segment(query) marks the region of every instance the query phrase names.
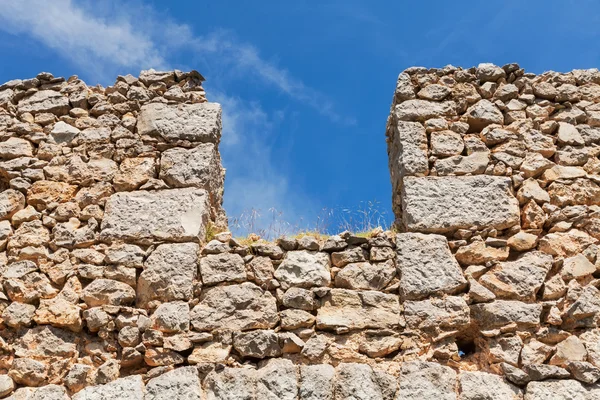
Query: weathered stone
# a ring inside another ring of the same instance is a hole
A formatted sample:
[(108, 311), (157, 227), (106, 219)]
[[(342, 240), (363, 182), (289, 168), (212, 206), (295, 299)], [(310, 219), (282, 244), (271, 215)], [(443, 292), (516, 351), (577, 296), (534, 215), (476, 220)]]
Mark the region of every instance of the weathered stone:
[(538, 364), (544, 364), (552, 352), (553, 348), (537, 340), (533, 339), (524, 345), (521, 351), (521, 362), (523, 365)]
[(455, 254), (455, 257), (458, 262), (463, 265), (480, 265), (488, 262), (503, 261), (509, 257), (509, 247), (499, 247), (487, 246), (485, 241), (477, 240), (468, 245), (460, 247)]
[(398, 326), (400, 323), (399, 305), (397, 296), (382, 293), (374, 291), (355, 291), (343, 289), (332, 289), (330, 293), (324, 297), (322, 305), (318, 310), (317, 317), (317, 329), (347, 329), (352, 330), (370, 328), (392, 328)]
[(106, 203), (105, 213), (102, 225), (101, 238), (108, 240), (129, 240), (139, 242), (147, 242), (152, 240), (181, 241), (204, 241), (209, 216), (208, 193), (201, 189), (186, 188), (150, 192), (148, 191), (124, 192), (113, 194)]
[(571, 361), (585, 361), (587, 357), (587, 352), (583, 343), (577, 336), (569, 336), (568, 338), (557, 344), (555, 353), (549, 361), (550, 364), (565, 367)]
[(299, 398), (303, 400), (333, 400), (335, 370), (333, 366), (326, 364), (319, 364), (315, 365), (300, 365)]
[(168, 142), (177, 142), (183, 140), (187, 140), (193, 142), (205, 142), (218, 143), (220, 138), (221, 126), (221, 108), (219, 104), (215, 103), (183, 104), (173, 105), (169, 105), (161, 103), (152, 103), (142, 106), (137, 122), (137, 130), (142, 135), (148, 135), (157, 136)]
[(160, 178), (172, 187), (188, 187), (192, 186), (205, 189), (213, 195), (218, 196), (223, 183), (224, 175), (216, 145), (212, 143), (203, 143), (192, 149), (174, 148), (167, 150), (161, 154), (160, 167)]
[(17, 302), (13, 302), (1, 312), (1, 316), (3, 323), (10, 327), (14, 328), (18, 328), (22, 326), (28, 326), (31, 324), (36, 308), (34, 305)]
[(461, 154), (464, 148), (464, 142), (462, 137), (460, 134), (450, 131), (440, 131), (431, 133), (430, 140), (431, 151), (433, 155), (444, 157), (452, 156)]
[(456, 387), (457, 379), (456, 372), (448, 367), (433, 363), (421, 361), (412, 361), (401, 364), (399, 383), (398, 398), (410, 400), (433, 398), (443, 400), (456, 400)]
[(187, 300), (191, 299), (193, 292), (193, 281), (197, 274), (197, 262), (199, 247), (196, 243), (183, 243), (179, 244), (163, 244), (157, 247), (144, 264), (144, 269), (139, 278), (137, 286), (137, 303), (142, 307), (146, 307), (152, 300), (164, 301)]
[(395, 106), (394, 113), (396, 118), (401, 121), (424, 121), (428, 119), (444, 116), (448, 117), (456, 115), (456, 105), (453, 101), (437, 102), (417, 99), (405, 101)]
[(55, 143), (60, 144), (69, 144), (79, 135), (80, 131), (79, 129), (62, 121), (58, 121), (54, 126), (50, 134)]
[(540, 175), (547, 169), (552, 167), (555, 164), (538, 153), (530, 152), (527, 153), (523, 162), (520, 167), (520, 171), (524, 173), (524, 178), (534, 178)]
[(104, 385), (92, 386), (85, 388), (73, 396), (71, 400), (101, 400), (105, 399), (118, 400), (144, 400), (144, 385), (140, 375), (134, 375), (125, 378), (121, 378)]
[(203, 291), (200, 297), (200, 302), (191, 310), (191, 321), (194, 328), (199, 331), (211, 331), (215, 329), (224, 328), (243, 331), (253, 329), (266, 329), (273, 328), (278, 322), (278, 316), (275, 298), (267, 291), (262, 290), (254, 284), (247, 282), (239, 285), (221, 286), (209, 288)]
[(523, 342), (519, 336), (515, 335), (502, 336), (481, 340), (485, 343), (482, 346), (484, 352), (490, 363), (507, 363), (515, 366), (519, 366), (519, 357), (523, 346)]
[(279, 343), (279, 337), (273, 330), (255, 330), (254, 331), (239, 333), (235, 334), (233, 340), (233, 346), (237, 352), (244, 357), (249, 357), (261, 359), (267, 357), (276, 357), (282, 355), (282, 349)]
[(383, 290), (391, 281), (395, 277), (396, 269), (392, 261), (373, 264), (368, 262), (352, 263), (347, 265), (335, 275), (335, 286), (341, 288), (371, 290)]
[(431, 84), (420, 90), (417, 94), (418, 97), (427, 100), (440, 101), (447, 97), (451, 93), (451, 89), (446, 86), (438, 84)]
[[(552, 380), (540, 382), (536, 381), (530, 382), (527, 386), (525, 400), (540, 400), (565, 398), (566, 399), (581, 400), (592, 399), (592, 393), (583, 385), (579, 381), (567, 379), (565, 380)], [(596, 391), (599, 389), (594, 389), (592, 390)]]
[(9, 375), (16, 383), (28, 386), (40, 386), (47, 381), (47, 370), (48, 366), (44, 363), (28, 358), (16, 358), (13, 362), (11, 368), (8, 373)]
[(152, 328), (167, 333), (183, 332), (189, 330), (190, 319), (189, 312), (190, 311), (189, 306), (186, 302), (180, 301), (163, 303), (156, 309), (151, 318), (152, 324)]
[(393, 133), (388, 145), (389, 161), (389, 167), (395, 192), (399, 191), (402, 185), (402, 177), (409, 175), (423, 176), (428, 174), (429, 169), (427, 155), (428, 144), (427, 140), (426, 131), (420, 123), (416, 122), (397, 121), (393, 128)]
[(136, 297), (134, 288), (124, 283), (108, 279), (96, 279), (83, 289), (82, 297), (88, 306), (92, 307), (104, 305), (127, 305), (134, 302)]
[(519, 231), (518, 233), (512, 236), (507, 240), (507, 244), (511, 249), (519, 252), (523, 252), (535, 248), (538, 242), (538, 236), (524, 231)]
[(237, 254), (227, 253), (212, 255), (207, 255), (200, 260), (200, 274), (202, 281), (205, 285), (212, 285), (224, 282), (244, 282), (246, 279), (246, 270), (244, 262), (241, 256)]
[(404, 309), (407, 326), (412, 329), (416, 329), (425, 331), (432, 335), (437, 335), (444, 331), (460, 330), (468, 326), (470, 322), (470, 311), (468, 305), (462, 297), (452, 296), (448, 296), (442, 299), (433, 298), (419, 301), (404, 301)]
[(9, 137), (6, 141), (0, 142), (0, 158), (5, 159), (11, 159), (19, 157), (33, 157), (33, 148), (31, 143), (27, 140), (15, 137)]
[(517, 198), (522, 206), (526, 203), (531, 200), (535, 200), (539, 204), (550, 202), (550, 197), (548, 193), (540, 187), (539, 183), (535, 179), (530, 178), (525, 181), (517, 193)]
[(523, 393), (521, 389), (509, 383), (500, 376), (483, 372), (474, 372), (462, 371), (459, 376), (460, 393), (459, 400), (478, 400), (482, 399), (491, 400), (523, 400)]
[(352, 363), (341, 363), (336, 369), (334, 383), (334, 400), (352, 399), (361, 400), (376, 400), (393, 399), (393, 397), (388, 397), (391, 388), (392, 396), (395, 395), (397, 382), (393, 382), (394, 387), (390, 388), (386, 386), (387, 382), (379, 380), (377, 375), (370, 366), (364, 364)]
[(181, 354), (172, 350), (161, 347), (154, 347), (146, 350), (144, 354), (144, 362), (150, 366), (156, 367), (157, 366), (172, 366), (184, 363), (185, 359)]
[(493, 292), (499, 299), (511, 299), (525, 301), (534, 301), (537, 293), (543, 284), (547, 274), (550, 270), (552, 266), (552, 257), (546, 254), (539, 252), (530, 252), (524, 254), (515, 261), (509, 261), (501, 262), (487, 272), (480, 278), (479, 282)]
[(402, 194), (404, 211), (403, 221), (408, 230), (426, 232), (446, 232), (462, 228), (467, 229), (473, 227), (478, 229), (489, 228), (503, 229), (519, 224), (519, 212), (518, 201), (512, 196), (510, 179), (502, 177), (479, 176), (459, 177), (405, 177), (404, 182), (404, 189)]
[(402, 338), (396, 336), (387, 331), (367, 331), (364, 338), (359, 345), (359, 352), (373, 358), (383, 357), (399, 350), (403, 343)]
[(287, 309), (280, 312), (280, 325), (282, 329), (287, 330), (293, 330), (301, 328), (307, 328), (312, 326), (315, 321), (315, 317), (307, 311), (294, 309)]
[(478, 102), (467, 109), (466, 114), (469, 125), (469, 130), (472, 132), (476, 132), (480, 131), (487, 126), (491, 124), (503, 124), (504, 120), (504, 117), (501, 111), (492, 103), (488, 100), (483, 99)]
[(77, 187), (65, 183), (42, 180), (34, 182), (32, 186), (28, 189), (27, 196), (27, 204), (34, 206), (39, 210), (40, 208), (44, 209), (53, 203), (64, 203), (72, 199), (77, 191)]
[(528, 304), (517, 301), (499, 300), (493, 302), (471, 305), (471, 316), (474, 322), (477, 323), (481, 330), (491, 330), (501, 328), (511, 324), (515, 324), (521, 329), (536, 328), (540, 323), (540, 319), (542, 308), (542, 304)]
[(231, 345), (227, 345), (217, 342), (208, 342), (210, 343), (205, 343), (198, 347), (195, 347), (191, 354), (188, 357), (188, 362), (191, 364), (214, 363), (224, 363), (227, 359), (231, 351), (232, 347)]
[(141, 186), (156, 176), (156, 164), (154, 159), (149, 157), (141, 157), (139, 158), (127, 158), (122, 161), (119, 166), (119, 170), (114, 177), (113, 183), (116, 191), (128, 191), (137, 190)]
[(291, 287), (283, 294), (282, 302), (285, 307), (295, 308), (310, 311), (316, 309), (318, 306), (314, 293), (311, 291), (306, 289)]
[(79, 332), (82, 328), (81, 308), (78, 305), (60, 296), (50, 299), (41, 299), (40, 304), (34, 315), (34, 321), (39, 325), (49, 324), (54, 326), (68, 329), (74, 332)]
[(15, 388), (16, 387), (14, 381), (7, 375), (0, 375), (0, 396), (6, 396), (12, 392)]
[(150, 380), (146, 386), (144, 400), (173, 400), (177, 399), (196, 400), (201, 400), (203, 395), (200, 381), (196, 367), (182, 367), (168, 372)]
[(256, 398), (268, 400), (294, 400), (298, 398), (299, 385), (298, 382), (298, 372), (297, 368), (292, 361), (283, 359), (270, 359), (257, 370), (256, 394)]
[(554, 256), (565, 257), (569, 257), (574, 256), (580, 253), (591, 244), (595, 243), (598, 241), (584, 232), (576, 229), (572, 229), (566, 232), (561, 232), (551, 233), (542, 237), (539, 242), (538, 249), (541, 251)]
[(49, 326), (40, 326), (25, 330), (23, 335), (14, 344), (14, 353), (19, 357), (30, 358), (40, 360), (55, 359), (69, 359), (76, 356), (77, 352), (77, 340), (75, 335), (71, 332)]
[(291, 251), (286, 254), (285, 258), (275, 272), (275, 278), (286, 288), (292, 286), (303, 287), (307, 288), (315, 286), (328, 286), (331, 281), (329, 257), (323, 253), (313, 253), (306, 251)]
[(368, 253), (361, 247), (352, 247), (344, 250), (340, 252), (335, 252), (331, 254), (331, 259), (333, 266), (341, 268), (351, 263), (366, 261), (368, 258)]
[(59, 92), (52, 90), (41, 90), (26, 98), (20, 101), (18, 107), (20, 113), (30, 113), (34, 114), (41, 113), (50, 113), (61, 116), (68, 113), (70, 108), (68, 97), (64, 96)]
[(475, 175), (484, 173), (489, 163), (489, 152), (477, 151), (467, 156), (459, 155), (437, 160), (434, 165), (438, 176), (457, 175), (469, 175), (467, 174)]
[(561, 271), (562, 278), (567, 281), (571, 279), (575, 279), (584, 277), (593, 274), (596, 270), (596, 266), (589, 261), (583, 254), (579, 254), (572, 257), (568, 257), (563, 261), (563, 265)]
[(440, 235), (413, 233), (401, 233), (396, 236), (398, 274), (400, 278), (400, 294), (407, 299), (418, 299), (439, 293), (454, 294), (465, 288), (467, 283), (458, 264), (450, 251), (446, 238)]
[(248, 368), (231, 368), (227, 367), (219, 371), (213, 371), (209, 373), (204, 382), (206, 393), (207, 400), (228, 399), (251, 400), (255, 399), (256, 389), (256, 371)]

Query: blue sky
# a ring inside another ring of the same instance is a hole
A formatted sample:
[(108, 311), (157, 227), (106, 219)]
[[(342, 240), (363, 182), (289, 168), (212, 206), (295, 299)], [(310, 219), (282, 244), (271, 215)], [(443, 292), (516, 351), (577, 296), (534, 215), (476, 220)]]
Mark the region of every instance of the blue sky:
[(556, 1), (512, 0), (497, 2), (469, 1), (386, 1), (330, 0), (289, 2), (265, 0), (259, 2), (235, 1), (0, 0), (0, 81), (34, 76), (42, 70), (61, 76), (77, 75), (90, 84), (112, 85), (117, 74), (138, 74), (141, 69), (158, 68), (198, 69), (207, 79), (205, 85), (209, 99), (224, 106), (224, 129), (221, 150), (226, 171), (225, 207), (231, 219), (251, 208), (260, 209), (264, 218), (256, 222), (258, 228), (271, 224), (269, 209), (276, 208), (291, 225), (313, 226), (324, 217), (323, 208), (335, 211), (327, 225), (335, 231), (345, 209), (358, 210), (370, 201), (376, 201), (380, 212), (385, 212), (387, 223), (391, 222), (391, 196), (384, 131), (397, 75), (408, 66), (441, 67), (448, 64), (467, 67), (483, 62), (505, 63), (517, 62), (529, 72), (599, 67), (600, 2), (589, 0)]

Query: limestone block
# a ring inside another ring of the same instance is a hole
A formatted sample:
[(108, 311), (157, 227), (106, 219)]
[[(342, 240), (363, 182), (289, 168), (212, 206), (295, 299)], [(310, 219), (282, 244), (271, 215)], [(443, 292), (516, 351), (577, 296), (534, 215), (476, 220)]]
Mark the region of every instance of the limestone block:
[(399, 382), (398, 398), (409, 400), (431, 399), (444, 400), (456, 400), (456, 383), (457, 379), (456, 372), (451, 368), (435, 363), (420, 361), (410, 361), (402, 364), (400, 373)]
[(141, 375), (133, 375), (125, 378), (121, 378), (104, 385), (91, 386), (84, 389), (73, 396), (71, 400), (102, 400), (106, 399), (117, 400), (144, 400), (144, 386)]
[(183, 140), (187, 140), (193, 142), (203, 142), (218, 143), (220, 139), (221, 127), (221, 106), (216, 103), (209, 103), (187, 104), (168, 105), (163, 103), (151, 103), (142, 106), (137, 122), (137, 129), (140, 135), (146, 135), (157, 136), (168, 142), (177, 142)]
[(30, 113), (34, 114), (41, 113), (51, 113), (57, 115), (63, 115), (68, 113), (70, 108), (68, 97), (64, 96), (59, 92), (52, 90), (42, 90), (34, 93), (34, 94), (19, 101), (18, 107), (19, 113)]
[(191, 312), (191, 322), (194, 328), (199, 331), (211, 331), (215, 329), (226, 328), (232, 330), (268, 329), (274, 327), (279, 319), (277, 309), (276, 300), (268, 291), (264, 291), (254, 284), (248, 282), (238, 285), (220, 286), (208, 288), (202, 292), (199, 304), (194, 307)]
[(478, 229), (488, 228), (503, 229), (519, 224), (520, 218), (520, 213), (518, 201), (512, 193), (511, 182), (510, 178), (481, 175), (480, 176), (434, 177), (405, 177), (402, 195), (403, 213), (402, 217), (405, 227), (410, 231), (438, 233), (448, 232), (458, 229), (468, 229), (474, 227)]
[(204, 241), (209, 217), (209, 197), (206, 190), (191, 188), (169, 190), (124, 192), (116, 193), (110, 196), (106, 203), (104, 218), (101, 225), (101, 238), (108, 241), (119, 240), (127, 240), (144, 243), (152, 240), (181, 242), (186, 241)]
[(332, 289), (330, 293), (323, 299), (322, 306), (318, 309), (317, 318), (317, 329), (348, 329), (352, 330), (370, 328), (390, 328), (397, 327), (401, 321), (398, 297), (395, 295), (382, 293), (375, 291), (357, 291), (342, 289)]
[(400, 294), (407, 299), (420, 299), (431, 295), (444, 293), (451, 294), (458, 292), (466, 287), (467, 282), (458, 263), (449, 249), (447, 240), (443, 235), (412, 233), (401, 233), (396, 236), (397, 254), (397, 267), (400, 278)]
[(179, 300), (190, 300), (193, 293), (193, 281), (197, 275), (199, 246), (195, 243), (181, 243), (179, 244), (165, 244), (159, 245), (144, 263), (144, 270), (139, 277), (137, 287), (137, 301), (139, 306), (144, 307), (151, 301), (156, 300), (165, 302)]
[(147, 382), (146, 389), (145, 400), (173, 400), (177, 399), (194, 400), (201, 400), (203, 395), (200, 381), (196, 367), (183, 367), (165, 373)]
[(477, 400), (481, 399), (494, 400), (523, 400), (523, 391), (519, 388), (509, 383), (502, 377), (498, 375), (482, 372), (472, 371), (462, 371), (459, 376), (460, 393), (459, 400)]

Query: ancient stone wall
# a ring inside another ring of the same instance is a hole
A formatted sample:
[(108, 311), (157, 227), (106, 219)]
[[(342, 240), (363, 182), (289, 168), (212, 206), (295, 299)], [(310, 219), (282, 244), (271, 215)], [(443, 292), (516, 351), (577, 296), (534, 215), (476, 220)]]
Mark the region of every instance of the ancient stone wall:
[[(457, 329), (442, 340), (448, 343), (471, 341), (473, 354), (462, 361), (472, 361), (477, 370), (490, 370), (527, 389), (525, 398), (598, 398), (600, 387), (594, 384), (600, 377), (600, 360), (597, 356), (600, 332), (597, 328), (600, 308), (600, 258), (598, 254), (600, 195), (600, 72), (596, 70), (577, 70), (567, 73), (548, 72), (540, 75), (527, 73), (514, 63), (500, 67), (490, 64), (482, 64), (475, 68), (463, 69), (450, 66), (439, 69), (409, 68), (399, 75), (387, 127), (388, 154), (393, 190), (393, 204), (398, 230), (397, 245), (400, 250), (407, 237), (435, 239), (452, 254), (449, 262), (419, 264), (419, 295), (433, 297), (424, 301), (446, 303), (464, 299), (468, 305), (465, 330)], [(446, 279), (451, 262), (459, 265), (465, 285)], [(400, 276), (400, 294), (406, 293), (403, 255), (399, 250), (397, 263)], [(569, 388), (572, 397), (556, 392), (557, 388)], [(408, 321), (409, 302), (404, 301), (404, 312)], [(433, 281), (440, 285), (424, 292)]]
[(188, 399), (392, 400), (409, 399), (595, 399), (600, 397), (600, 330), (597, 325), (600, 297), (596, 275), (598, 189), (596, 174), (600, 128), (595, 128), (595, 101), (600, 102), (600, 72), (590, 71), (534, 76), (517, 67), (484, 65), (470, 70), (412, 68), (400, 74), (387, 131), (398, 233), (376, 230), (364, 236), (346, 232), (328, 237), (281, 238), (274, 243), (231, 238), (222, 206), (224, 172), (218, 151), (221, 128), (219, 105), (206, 102), (199, 73), (145, 71), (138, 77), (119, 77), (114, 87), (90, 88), (74, 77), (66, 81), (46, 74), (0, 86), (0, 341), (0, 398), (97, 400)]

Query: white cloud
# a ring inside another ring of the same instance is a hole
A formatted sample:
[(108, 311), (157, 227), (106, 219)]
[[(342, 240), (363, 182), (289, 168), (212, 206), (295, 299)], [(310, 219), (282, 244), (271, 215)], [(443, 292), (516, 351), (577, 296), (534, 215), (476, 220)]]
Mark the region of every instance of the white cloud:
[(70, 0), (18, 0), (0, 0), (0, 20), (3, 30), (15, 34), (27, 34), (79, 65), (101, 71), (103, 66), (132, 67), (150, 66), (163, 67), (167, 65), (160, 52), (159, 47), (142, 32), (138, 31), (130, 20), (121, 20), (117, 23), (96, 17), (77, 6)]

